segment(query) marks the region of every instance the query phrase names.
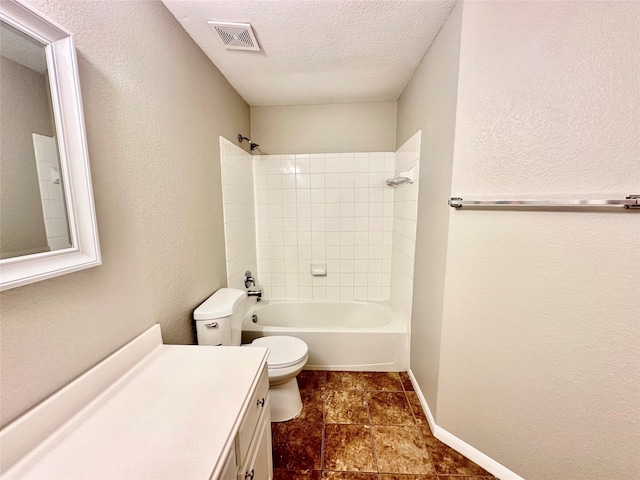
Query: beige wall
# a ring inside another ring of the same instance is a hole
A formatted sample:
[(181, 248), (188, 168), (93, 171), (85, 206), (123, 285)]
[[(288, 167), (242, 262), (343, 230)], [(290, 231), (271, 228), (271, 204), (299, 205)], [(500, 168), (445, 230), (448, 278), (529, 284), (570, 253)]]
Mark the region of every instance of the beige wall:
[[(640, 216), (628, 211), (597, 212), (581, 211), (460, 211), (451, 212), (442, 335), (437, 423), (527, 479), (623, 479), (640, 477), (640, 325)], [(640, 4), (631, 2), (506, 2), (467, 2), (464, 8), (460, 57), (460, 74), (452, 192), (455, 196), (621, 198), (640, 188), (640, 49)]]
[(191, 310), (216, 289), (226, 285), (225, 256), (220, 178), (219, 134), (233, 140), (237, 132), (249, 132), (249, 108), (160, 2), (89, 2), (34, 0), (32, 4), (75, 33), (103, 264), (95, 268), (3, 292), (1, 298), (1, 366), (2, 424), (7, 422), (96, 363), (154, 323), (161, 323), (165, 343), (192, 343)]
[(0, 136), (1, 141), (0, 156), (0, 203), (2, 210), (0, 217), (0, 258), (5, 258), (49, 250), (45, 228), (32, 135), (34, 133), (50, 136), (54, 136), (54, 130), (51, 122), (48, 91), (48, 84), (44, 75), (21, 65), (5, 57), (0, 57)]
[[(438, 372), (425, 363), (435, 355), (417, 353), (421, 305), (417, 295), (411, 365), (431, 406), (435, 379), (438, 397), (435, 423), (528, 480), (627, 478), (640, 477), (640, 396), (639, 331), (640, 305), (640, 219), (635, 212), (450, 210), (445, 285), (441, 332), (434, 316), (432, 334), (441, 334)], [(467, 197), (620, 198), (639, 189), (640, 72), (640, 4), (629, 2), (465, 2), (462, 17), (458, 90), (451, 195)], [(421, 196), (419, 226), (435, 222), (442, 240), (445, 220), (429, 209)], [(412, 112), (408, 100), (399, 101), (399, 142), (406, 134), (403, 119), (426, 118), (428, 113)], [(418, 71), (415, 98), (429, 94), (429, 84)], [(431, 268), (419, 242), (416, 273)], [(432, 69), (449, 68), (449, 58), (442, 57)], [(430, 285), (416, 278), (416, 288), (429, 292)], [(441, 205), (450, 195), (433, 191)], [(428, 349), (437, 340), (427, 340), (420, 348)], [(431, 50), (425, 61), (438, 52)]]
[(398, 118), (397, 141), (400, 146), (418, 130), (422, 130), (420, 176), (414, 281), (413, 310), (411, 329), (411, 368), (434, 416), (437, 410), (437, 398), (446, 256), (449, 218), (449, 208), (446, 202), (450, 192), (455, 124), (462, 5), (460, 2), (455, 8), (398, 101)]
[(260, 154), (312, 153), (389, 152), (395, 151), (396, 102), (370, 103), (260, 107), (251, 107), (251, 139), (260, 145)]

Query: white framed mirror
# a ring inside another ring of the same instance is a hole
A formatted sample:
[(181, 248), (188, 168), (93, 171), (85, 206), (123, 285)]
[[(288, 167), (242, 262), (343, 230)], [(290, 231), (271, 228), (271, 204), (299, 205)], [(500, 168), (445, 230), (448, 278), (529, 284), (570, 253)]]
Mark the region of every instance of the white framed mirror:
[(31, 7), (17, 0), (1, 0), (0, 5), (0, 106), (0, 242), (0, 290), (12, 288), (99, 265), (101, 261), (75, 48), (72, 34)]

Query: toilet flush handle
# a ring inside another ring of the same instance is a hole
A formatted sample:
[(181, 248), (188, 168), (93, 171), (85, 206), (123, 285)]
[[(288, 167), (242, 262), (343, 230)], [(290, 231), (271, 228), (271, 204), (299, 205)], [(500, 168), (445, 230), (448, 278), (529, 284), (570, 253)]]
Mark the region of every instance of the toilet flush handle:
[(216, 328), (218, 327), (218, 323), (217, 322), (213, 322), (211, 323), (203, 325), (208, 328)]

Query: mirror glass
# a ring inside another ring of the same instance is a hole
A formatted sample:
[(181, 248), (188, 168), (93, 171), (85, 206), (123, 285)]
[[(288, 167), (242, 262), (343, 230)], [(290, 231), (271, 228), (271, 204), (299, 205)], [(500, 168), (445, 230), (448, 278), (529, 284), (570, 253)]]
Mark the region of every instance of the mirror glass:
[(0, 260), (68, 248), (72, 247), (60, 159), (56, 138), (56, 132), (45, 46), (4, 22), (0, 23)]
[(0, 212), (0, 290), (14, 288), (101, 265), (101, 259), (82, 106), (82, 101), (73, 34), (22, 0), (0, 0)]

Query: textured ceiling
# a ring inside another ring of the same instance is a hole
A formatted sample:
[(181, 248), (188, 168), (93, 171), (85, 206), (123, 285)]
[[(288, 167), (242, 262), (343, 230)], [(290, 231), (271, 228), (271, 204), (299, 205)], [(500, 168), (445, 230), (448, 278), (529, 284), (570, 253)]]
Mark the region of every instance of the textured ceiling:
[[(253, 106), (261, 106), (393, 101), (397, 100), (455, 4), (454, 0), (183, 0), (162, 0), (194, 40), (246, 101)], [(260, 52), (226, 50), (211, 27), (207, 24), (208, 20), (251, 23), (262, 48)]]

